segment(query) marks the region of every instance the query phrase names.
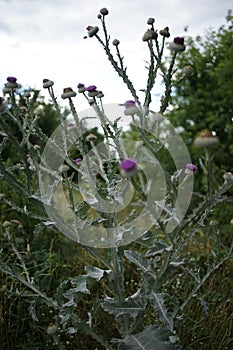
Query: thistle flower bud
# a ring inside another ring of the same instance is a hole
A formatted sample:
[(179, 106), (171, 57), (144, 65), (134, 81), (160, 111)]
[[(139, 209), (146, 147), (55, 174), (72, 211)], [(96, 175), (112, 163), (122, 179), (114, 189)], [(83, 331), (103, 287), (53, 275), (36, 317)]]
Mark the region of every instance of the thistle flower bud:
[(142, 39), (143, 41), (156, 40), (158, 36), (157, 32), (152, 29), (148, 29), (150, 30), (147, 30), (144, 34)]
[(226, 182), (231, 181), (233, 180), (233, 174), (230, 172), (228, 172), (224, 174), (223, 177)]
[(76, 92), (73, 91), (72, 88), (68, 87), (69, 88), (64, 88), (63, 90), (63, 94), (61, 96), (62, 99), (71, 98), (76, 96), (77, 95)]
[(53, 86), (54, 84), (54, 82), (48, 79), (43, 79), (43, 88), (49, 88)]
[(114, 46), (118, 46), (120, 43), (121, 42), (117, 39), (114, 39), (112, 43)]
[(100, 14), (102, 14), (104, 16), (108, 15), (109, 11), (108, 12), (107, 8), (103, 8), (100, 10)]
[(7, 82), (5, 86), (7, 87), (5, 88), (14, 89), (18, 87), (17, 78), (13, 77), (7, 77)]
[(189, 76), (193, 74), (193, 67), (189, 65), (190, 66), (185, 66), (183, 69), (183, 74), (184, 72), (185, 76)]
[(81, 83), (79, 83), (77, 87), (78, 88), (78, 92), (80, 93), (84, 93), (86, 90), (85, 85)]
[(89, 141), (95, 141), (97, 138), (97, 136), (92, 133), (91, 133), (87, 135), (86, 140)]
[(167, 27), (163, 28), (165, 29), (160, 30), (159, 34), (160, 32), (160, 36), (161, 35), (168, 38), (169, 36), (170, 38), (169, 28)]
[(46, 332), (47, 332), (48, 335), (52, 335), (56, 333), (57, 331), (57, 326), (54, 324), (49, 324), (49, 325)]
[(139, 112), (139, 108), (136, 105), (135, 101), (131, 100), (126, 101), (123, 105), (125, 107), (124, 114), (125, 115), (130, 115), (132, 116), (138, 113)]
[(89, 37), (93, 37), (94, 36), (98, 33), (99, 29), (98, 26), (93, 26), (95, 27), (91, 26), (89, 26), (87, 27), (88, 35)]
[(147, 24), (149, 25), (153, 25), (155, 21), (155, 19), (151, 17), (149, 19), (148, 17)]
[(220, 142), (218, 137), (214, 136), (213, 135), (211, 131), (207, 129), (205, 129), (196, 137), (194, 141), (194, 145), (198, 147), (209, 147), (217, 145)]
[(3, 200), (5, 198), (5, 194), (0, 193), (0, 200)]
[(102, 91), (98, 91), (97, 98), (101, 98), (105, 96), (104, 95)]
[(184, 51), (186, 47), (184, 44), (184, 38), (182, 37), (175, 37), (173, 42), (170, 43), (168, 47), (170, 50), (175, 51), (175, 52)]

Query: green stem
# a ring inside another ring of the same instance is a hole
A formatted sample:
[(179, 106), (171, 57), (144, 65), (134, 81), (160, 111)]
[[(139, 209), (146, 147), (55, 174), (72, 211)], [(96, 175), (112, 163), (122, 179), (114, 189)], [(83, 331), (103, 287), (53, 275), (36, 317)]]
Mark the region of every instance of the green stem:
[(212, 160), (211, 158), (209, 149), (206, 146), (205, 151), (205, 153), (207, 169), (208, 191), (208, 196), (211, 196), (213, 193), (213, 181), (212, 164)]
[(168, 106), (170, 100), (171, 92), (171, 88), (172, 84), (171, 81), (173, 73), (173, 70), (175, 63), (177, 52), (175, 51), (172, 57), (172, 59), (166, 77), (164, 75), (166, 89), (165, 91), (165, 95), (162, 99), (162, 101), (160, 111), (159, 113), (163, 114)]
[(126, 85), (130, 91), (135, 100), (138, 104), (140, 104), (139, 99), (139, 97), (138, 97), (135, 89), (127, 74), (126, 73), (126, 69), (122, 69), (122, 68), (118, 66), (117, 62), (115, 61), (113, 56), (108, 46), (104, 44), (104, 43), (98, 35), (97, 34), (95, 35), (97, 39), (103, 47), (109, 60), (114, 68), (118, 74), (123, 80)]

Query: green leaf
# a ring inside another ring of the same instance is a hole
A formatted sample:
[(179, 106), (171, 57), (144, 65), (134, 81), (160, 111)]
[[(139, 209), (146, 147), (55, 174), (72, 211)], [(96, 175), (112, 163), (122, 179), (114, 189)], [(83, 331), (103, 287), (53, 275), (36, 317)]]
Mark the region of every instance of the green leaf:
[(165, 251), (163, 250), (168, 250), (170, 247), (162, 241), (158, 241), (154, 243), (153, 247), (147, 251), (145, 256), (147, 257), (151, 257), (153, 256), (162, 254)]
[(143, 331), (139, 333), (126, 336), (118, 347), (118, 350), (171, 350), (181, 348), (169, 340), (169, 333), (165, 330), (156, 326), (147, 326)]
[(124, 253), (125, 257), (131, 262), (135, 264), (138, 268), (144, 272), (148, 272), (151, 266), (151, 262), (142, 256), (142, 255), (135, 251), (125, 250)]
[(127, 315), (133, 318), (136, 318), (140, 313), (144, 312), (144, 308), (141, 303), (135, 301), (131, 299), (127, 300), (123, 302), (115, 302), (114, 299), (110, 298), (106, 298), (104, 302), (100, 304), (104, 310), (110, 314), (112, 314), (118, 317), (122, 315)]
[(71, 280), (72, 285), (75, 287), (75, 291), (78, 292), (87, 293), (85, 294), (90, 294), (90, 292), (88, 288), (87, 287), (87, 276), (83, 275), (81, 275), (76, 277)]
[(169, 317), (168, 314), (165, 304), (163, 295), (162, 293), (158, 293), (152, 292), (150, 295), (150, 300), (152, 305), (156, 311), (159, 318), (163, 323), (165, 323), (170, 331), (173, 331), (174, 325), (172, 317)]
[(87, 274), (87, 276), (98, 281), (103, 277), (104, 273), (104, 272), (108, 272), (109, 271), (105, 270), (92, 266), (85, 266), (85, 271)]

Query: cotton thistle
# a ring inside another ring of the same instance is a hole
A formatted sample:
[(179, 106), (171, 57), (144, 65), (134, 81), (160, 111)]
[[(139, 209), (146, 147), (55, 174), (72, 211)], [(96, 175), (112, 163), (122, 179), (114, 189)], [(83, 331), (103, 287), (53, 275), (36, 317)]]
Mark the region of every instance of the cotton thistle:
[(80, 93), (84, 93), (86, 90), (86, 88), (84, 84), (83, 83), (79, 83), (77, 87), (78, 88), (78, 92)]
[(186, 66), (183, 68), (183, 72), (185, 76), (189, 76), (193, 74), (193, 70), (194, 71), (192, 66), (188, 65), (190, 66)]
[(52, 80), (48, 79), (43, 79), (43, 88), (49, 88), (53, 86), (54, 84), (54, 82)]
[(17, 78), (10, 76), (11, 77), (7, 77), (7, 84), (6, 82), (5, 87), (10, 89), (14, 89), (18, 87)]
[(81, 162), (83, 160), (81, 158), (77, 158), (73, 160), (75, 161), (74, 162), (77, 164)]
[(61, 96), (62, 99), (71, 98), (76, 96), (77, 95), (76, 92), (74, 92), (72, 88), (68, 87), (69, 88), (64, 88), (63, 90), (63, 94)]
[(135, 101), (131, 100), (126, 101), (123, 105), (125, 108), (124, 113), (125, 115), (129, 115), (133, 116), (139, 112), (139, 108), (136, 105)]
[(121, 161), (120, 165), (121, 171), (122, 176), (127, 177), (131, 177), (137, 174), (138, 171), (137, 162), (133, 159), (128, 158), (130, 159), (125, 159)]
[(155, 19), (151, 17), (149, 19), (148, 17), (147, 24), (149, 25), (153, 25), (155, 21)]
[(163, 28), (165, 29), (160, 30), (159, 34), (160, 32), (160, 36), (161, 35), (164, 37), (168, 37), (166, 38), (170, 37), (169, 28), (167, 27)]
[(103, 8), (100, 10), (100, 14), (104, 16), (108, 15), (109, 11), (108, 12), (107, 8)]
[(89, 37), (93, 37), (94, 36), (98, 33), (99, 29), (98, 26), (93, 26), (95, 27), (91, 26), (89, 26), (87, 27), (88, 35)]
[(52, 335), (56, 333), (58, 328), (56, 325), (51, 323), (50, 325), (49, 323), (49, 325), (46, 332), (47, 332), (48, 335)]
[(186, 47), (184, 44), (184, 38), (182, 37), (175, 37), (173, 42), (170, 42), (168, 48), (173, 51), (177, 52), (182, 51), (184, 51)]
[(223, 177), (226, 182), (231, 181), (233, 180), (233, 174), (230, 172), (226, 172), (223, 176)]
[(196, 170), (198, 169), (197, 166), (191, 163), (187, 163), (189, 164), (186, 164), (185, 170), (185, 174), (189, 175), (193, 175)]
[(114, 39), (112, 43), (114, 46), (118, 46), (120, 43), (121, 42), (117, 39)]
[(92, 133), (91, 133), (87, 135), (86, 140), (89, 141), (95, 141), (97, 138), (97, 136)]
[(194, 141), (194, 145), (198, 147), (211, 147), (216, 145), (220, 142), (218, 137), (214, 136), (213, 135), (211, 131), (207, 129), (205, 129), (196, 137)]
[(88, 86), (86, 89), (87, 93), (88, 91), (88, 96), (90, 97), (94, 97), (98, 95), (98, 91), (96, 86), (94, 85), (90, 85), (92, 86)]
[(145, 41), (156, 40), (158, 36), (157, 32), (153, 30), (155, 29), (152, 28), (150, 29), (148, 29), (144, 34), (142, 40)]

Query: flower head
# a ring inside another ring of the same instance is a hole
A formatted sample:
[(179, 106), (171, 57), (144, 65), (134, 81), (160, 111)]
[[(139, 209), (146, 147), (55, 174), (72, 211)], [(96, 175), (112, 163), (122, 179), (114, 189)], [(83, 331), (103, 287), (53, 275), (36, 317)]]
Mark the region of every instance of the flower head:
[(80, 82), (77, 86), (79, 94), (80, 93), (84, 93), (86, 90), (85, 85), (81, 83)]
[(210, 130), (206, 129), (205, 129), (196, 137), (194, 141), (194, 145), (198, 147), (209, 147), (217, 145), (220, 142), (218, 137), (214, 136)]
[(123, 105), (125, 107), (124, 114), (126, 115), (130, 115), (132, 116), (138, 113), (139, 111), (138, 107), (136, 106), (136, 102), (132, 100), (130, 100), (126, 101)]
[(114, 39), (112, 43), (114, 46), (118, 46), (120, 43), (121, 42), (117, 39)]
[(109, 11), (108, 12), (107, 8), (103, 8), (100, 10), (100, 14), (102, 14), (104, 16), (108, 15)]
[(43, 88), (49, 88), (53, 86), (54, 84), (54, 82), (48, 79), (43, 79)]
[(94, 36), (98, 33), (99, 29), (98, 26), (93, 26), (95, 27), (91, 26), (89, 26), (87, 27), (88, 35), (89, 37), (93, 37)]
[(94, 85), (90, 85), (92, 86), (88, 86), (86, 89), (86, 91), (91, 92), (96, 91), (97, 87)]
[(97, 97), (100, 98), (104, 97), (104, 95), (102, 91), (98, 91)]
[(184, 38), (182, 37), (175, 37), (173, 41), (173, 42), (170, 43), (168, 48), (173, 51), (179, 52), (180, 51), (184, 51), (186, 47), (184, 43)]
[(81, 158), (77, 158), (73, 161), (76, 163), (79, 163), (83, 160)]
[(188, 65), (189, 66), (185, 66), (183, 69), (183, 74), (184, 72), (185, 76), (189, 76), (193, 74), (193, 70), (194, 71), (192, 66)]
[(155, 31), (153, 30), (155, 29), (150, 28), (152, 29), (148, 29), (144, 34), (142, 39), (143, 41), (156, 40), (158, 36), (157, 32)]
[(94, 85), (90, 85), (92, 86), (88, 86), (86, 89), (87, 93), (88, 91), (88, 96), (90, 97), (94, 97), (98, 95), (97, 87)]
[(55, 324), (49, 324), (48, 328), (47, 329), (47, 333), (48, 335), (52, 335), (56, 333), (58, 328), (57, 327)]
[(231, 181), (233, 180), (233, 174), (230, 172), (226, 172), (223, 176), (223, 177), (226, 182)]
[(87, 135), (86, 140), (89, 141), (95, 141), (97, 138), (97, 136), (92, 133), (91, 133)]
[(121, 161), (120, 166), (122, 175), (126, 177), (130, 177), (136, 174), (138, 170), (137, 167), (137, 162), (133, 159), (128, 158)]
[(69, 88), (64, 88), (63, 90), (63, 94), (61, 95), (62, 99), (64, 99), (74, 97), (77, 95), (76, 92), (74, 92), (72, 88), (68, 87)]
[(8, 77), (7, 78), (7, 84), (6, 82), (5, 87), (10, 89), (14, 89), (18, 87), (17, 78), (13, 77), (14, 76), (10, 76)]
[(149, 25), (153, 25), (155, 21), (155, 19), (151, 17), (149, 19), (148, 17), (147, 24)]
[(160, 36), (161, 35), (165, 37), (170, 37), (169, 28), (167, 27), (163, 28), (165, 29), (160, 30), (159, 34), (160, 32)]
[(193, 175), (194, 172), (198, 169), (197, 166), (191, 163), (187, 163), (189, 164), (186, 164), (185, 170), (185, 174), (189, 175)]

